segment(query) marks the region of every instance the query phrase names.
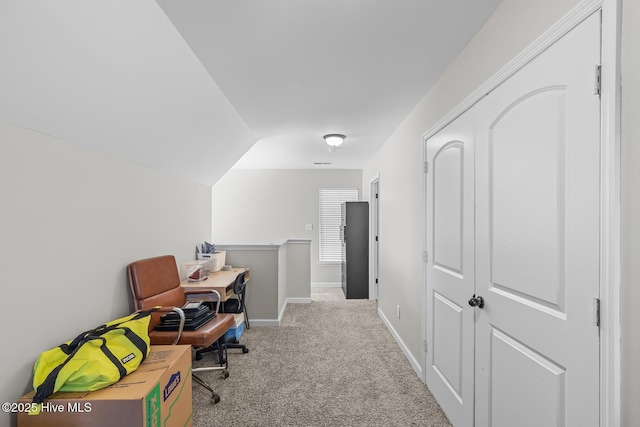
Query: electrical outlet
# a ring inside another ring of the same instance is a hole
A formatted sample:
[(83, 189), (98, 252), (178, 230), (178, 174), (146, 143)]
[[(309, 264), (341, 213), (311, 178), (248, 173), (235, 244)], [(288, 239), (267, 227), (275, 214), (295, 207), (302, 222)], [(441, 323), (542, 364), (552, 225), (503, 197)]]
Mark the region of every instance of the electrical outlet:
[(400, 316), (400, 305), (397, 305), (397, 317), (399, 320)]
[(313, 229), (313, 225), (311, 224), (305, 224), (305, 231), (312, 231)]

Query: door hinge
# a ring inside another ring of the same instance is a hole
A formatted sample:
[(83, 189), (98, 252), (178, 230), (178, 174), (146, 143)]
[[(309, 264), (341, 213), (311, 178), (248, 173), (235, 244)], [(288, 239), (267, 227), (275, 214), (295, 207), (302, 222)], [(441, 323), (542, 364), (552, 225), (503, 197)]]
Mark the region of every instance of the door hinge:
[(423, 340), (423, 348), (425, 352), (428, 352), (428, 344), (427, 340)]
[(426, 263), (428, 262), (428, 255), (427, 251), (423, 251), (423, 262)]
[(378, 283), (378, 278), (375, 278), (375, 283), (378, 284), (379, 282)]
[(376, 235), (375, 237), (375, 241), (378, 242), (379, 240), (379, 236)]
[(600, 319), (600, 299), (598, 298), (594, 298), (593, 301), (593, 325), (599, 328), (601, 324)]
[(428, 173), (428, 162), (425, 161), (424, 164), (424, 173)]
[(379, 193), (376, 193), (375, 196), (376, 199), (380, 198), (379, 197)]
[(594, 72), (595, 76), (594, 83), (594, 95), (596, 95), (600, 96), (601, 94), (601, 65), (596, 65), (595, 68)]

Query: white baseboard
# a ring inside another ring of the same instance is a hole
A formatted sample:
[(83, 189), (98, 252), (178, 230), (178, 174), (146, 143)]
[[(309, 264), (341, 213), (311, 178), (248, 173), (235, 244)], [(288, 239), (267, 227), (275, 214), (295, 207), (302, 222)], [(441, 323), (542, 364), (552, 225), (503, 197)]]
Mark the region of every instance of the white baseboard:
[(420, 379), (422, 380), (422, 369), (420, 365), (413, 355), (410, 352), (407, 347), (389, 321), (382, 311), (378, 307), (378, 312), (379, 316), (383, 321), (396, 341), (402, 351), (412, 367)]
[(298, 297), (294, 298), (287, 298), (286, 303), (293, 304), (304, 303), (302, 304), (311, 303), (311, 298), (309, 297)]
[(277, 320), (278, 322), (278, 326), (280, 326), (280, 324), (284, 315), (288, 302), (289, 302), (288, 299), (285, 299), (285, 301), (281, 309)]
[(287, 304), (304, 304), (311, 303), (311, 298), (296, 297), (294, 298), (287, 298), (279, 314), (278, 319), (250, 319), (251, 326), (263, 327), (267, 327), (280, 326), (282, 318), (284, 314)]
[(280, 321), (277, 319), (255, 319), (251, 318), (249, 319), (251, 327), (267, 327), (280, 326)]
[(311, 288), (339, 288), (343, 285), (339, 282), (312, 282), (311, 284)]

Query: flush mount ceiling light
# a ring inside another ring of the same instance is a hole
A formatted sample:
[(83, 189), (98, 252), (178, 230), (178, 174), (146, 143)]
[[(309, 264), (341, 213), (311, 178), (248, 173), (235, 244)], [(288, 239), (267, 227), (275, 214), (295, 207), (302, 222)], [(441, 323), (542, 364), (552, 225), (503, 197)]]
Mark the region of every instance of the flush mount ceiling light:
[(325, 141), (328, 145), (330, 151), (335, 151), (336, 148), (342, 144), (345, 138), (345, 135), (341, 134), (327, 134), (323, 136), (323, 137)]

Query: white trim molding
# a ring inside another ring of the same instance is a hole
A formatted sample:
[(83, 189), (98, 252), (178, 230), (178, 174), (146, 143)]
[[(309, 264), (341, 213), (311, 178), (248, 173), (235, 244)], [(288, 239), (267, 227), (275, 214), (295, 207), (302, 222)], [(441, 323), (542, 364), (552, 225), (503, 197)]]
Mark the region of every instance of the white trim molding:
[(601, 323), (601, 426), (619, 427), (621, 423), (621, 250), (621, 77), (621, 56), (622, 0), (603, 0), (602, 10), (601, 97), (601, 225), (600, 229), (601, 255), (600, 269)]
[(312, 240), (311, 239), (295, 238), (290, 238), (279, 241), (267, 243), (225, 244), (216, 244), (216, 249), (232, 251), (236, 250), (253, 251), (272, 251), (279, 250), (280, 247), (286, 244), (299, 244), (310, 245)]
[(420, 364), (416, 358), (412, 355), (408, 348), (390, 322), (384, 314), (381, 309), (378, 309), (379, 316), (383, 321), (385, 325), (390, 332), (405, 356), (416, 373), (419, 379), (423, 379), (423, 372)]
[[(622, 0), (584, 0), (446, 115), (422, 136), (422, 154), (425, 161), (427, 140), (469, 109), (490, 92), (585, 19), (600, 9), (602, 13), (601, 94), (601, 165), (600, 282), (601, 318), (600, 359), (600, 426), (605, 427), (620, 427), (621, 423), (621, 272), (621, 164), (620, 156), (621, 138), (621, 81), (620, 77)], [(422, 309), (422, 339), (426, 341), (426, 268), (423, 264)], [(425, 174), (422, 175), (423, 223), (426, 215)], [(423, 224), (423, 250), (426, 250), (426, 228)], [(426, 352), (422, 351), (422, 366), (426, 366)]]
[(312, 288), (341, 288), (341, 286), (342, 286), (340, 282), (312, 282), (311, 285)]
[(282, 244), (299, 244), (310, 245), (312, 241), (311, 239), (291, 238), (289, 239), (288, 239)]
[(310, 297), (290, 297), (286, 299), (285, 305), (288, 304), (307, 304), (312, 302), (310, 301), (312, 301)]
[(279, 327), (280, 325), (280, 320), (276, 319), (250, 319), (251, 326), (254, 327)]
[(268, 243), (270, 244), (215, 244), (216, 250), (235, 251), (276, 251), (280, 249), (281, 244)]
[[(378, 300), (378, 286), (376, 286), (376, 270), (378, 266), (376, 264), (378, 261), (376, 257), (375, 247), (376, 243), (376, 221), (379, 226), (379, 220), (377, 216), (379, 213), (379, 202), (374, 199), (373, 188), (374, 184), (377, 185), (377, 193), (380, 194), (380, 190), (379, 186), (380, 182), (380, 174), (378, 171), (369, 181), (369, 261), (369, 300)], [(378, 209), (378, 212), (375, 211), (377, 205)]]
[(466, 98), (425, 133), (422, 138), (424, 145), (428, 139), (465, 112), (512, 75), (567, 33), (582, 21), (602, 7), (603, 0), (584, 0), (559, 21), (508, 63)]

